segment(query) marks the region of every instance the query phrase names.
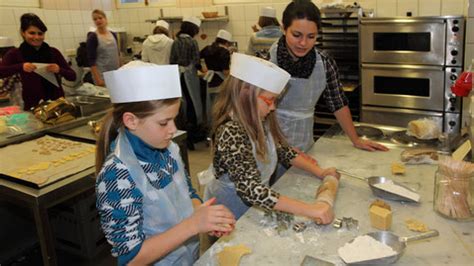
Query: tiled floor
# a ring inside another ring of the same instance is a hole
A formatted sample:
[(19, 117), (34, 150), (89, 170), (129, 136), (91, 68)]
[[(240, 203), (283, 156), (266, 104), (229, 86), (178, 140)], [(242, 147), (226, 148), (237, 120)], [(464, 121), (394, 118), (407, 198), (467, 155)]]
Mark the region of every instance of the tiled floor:
[[(194, 151), (188, 151), (190, 166), (190, 174), (192, 179), (193, 185), (202, 197), (202, 189), (199, 187), (197, 179), (197, 173), (208, 168), (211, 162), (211, 152), (206, 142), (196, 143)], [(109, 266), (116, 265), (116, 259), (110, 255), (110, 248), (106, 247), (93, 258), (89, 260), (81, 258), (60, 250), (57, 250), (58, 261), (58, 265), (68, 265), (79, 266), (94, 265)], [(25, 251), (23, 255), (18, 256), (17, 260), (16, 260), (4, 265), (26, 266), (27, 265), (41, 265), (41, 254), (38, 246), (36, 245)], [(201, 237), (201, 251), (203, 251), (209, 247), (208, 241), (206, 237)], [(32, 237), (35, 237), (34, 232), (32, 232)]]

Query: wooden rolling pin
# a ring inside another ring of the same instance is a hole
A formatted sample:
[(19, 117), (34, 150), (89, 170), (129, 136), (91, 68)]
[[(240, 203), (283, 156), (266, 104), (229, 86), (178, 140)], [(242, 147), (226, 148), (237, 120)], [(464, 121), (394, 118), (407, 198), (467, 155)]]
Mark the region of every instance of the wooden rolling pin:
[[(339, 181), (336, 177), (332, 176), (326, 176), (323, 180), (323, 184), (319, 186), (316, 193), (316, 202), (324, 202), (330, 205), (332, 209), (337, 194)], [(321, 222), (319, 219), (315, 219), (317, 224), (321, 224)]]

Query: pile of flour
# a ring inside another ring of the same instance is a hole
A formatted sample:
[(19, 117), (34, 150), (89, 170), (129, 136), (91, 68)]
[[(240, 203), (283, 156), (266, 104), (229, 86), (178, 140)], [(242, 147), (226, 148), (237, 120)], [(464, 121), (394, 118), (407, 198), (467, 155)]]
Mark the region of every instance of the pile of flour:
[(399, 195), (406, 198), (414, 200), (414, 201), (419, 202), (420, 198), (420, 195), (406, 188), (396, 184), (391, 180), (388, 180), (387, 182), (375, 184), (374, 186), (385, 191), (387, 191), (394, 194)]
[(338, 251), (339, 256), (343, 259), (345, 263), (356, 263), (358, 262), (376, 259), (383, 258), (391, 256), (396, 255), (396, 252), (390, 247), (381, 242), (378, 241), (367, 235), (362, 236), (358, 236), (352, 243), (347, 243), (342, 247), (339, 248)]

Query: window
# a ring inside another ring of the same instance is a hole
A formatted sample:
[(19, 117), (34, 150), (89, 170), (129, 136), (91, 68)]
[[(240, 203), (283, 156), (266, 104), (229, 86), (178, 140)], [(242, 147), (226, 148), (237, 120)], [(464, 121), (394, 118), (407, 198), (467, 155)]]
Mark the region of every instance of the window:
[(134, 8), (138, 7), (155, 6), (175, 6), (176, 4), (176, 0), (117, 0), (117, 7), (120, 8)]

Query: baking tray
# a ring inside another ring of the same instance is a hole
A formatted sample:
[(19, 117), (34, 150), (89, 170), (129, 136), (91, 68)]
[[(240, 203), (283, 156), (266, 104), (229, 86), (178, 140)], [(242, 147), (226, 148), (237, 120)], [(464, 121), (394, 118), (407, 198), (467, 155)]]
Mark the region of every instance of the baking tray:
[(0, 162), (0, 178), (1, 178), (35, 188), (41, 188), (52, 184), (67, 177), (95, 166), (95, 145), (82, 141), (78, 141), (77, 138), (70, 138), (53, 134), (43, 135), (43, 136), (19, 143), (0, 148), (0, 156), (2, 159)]

